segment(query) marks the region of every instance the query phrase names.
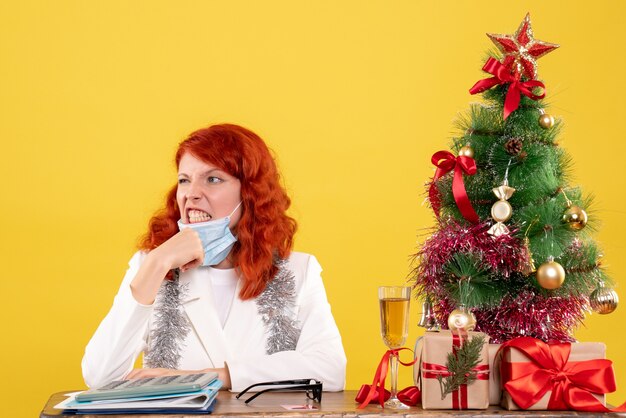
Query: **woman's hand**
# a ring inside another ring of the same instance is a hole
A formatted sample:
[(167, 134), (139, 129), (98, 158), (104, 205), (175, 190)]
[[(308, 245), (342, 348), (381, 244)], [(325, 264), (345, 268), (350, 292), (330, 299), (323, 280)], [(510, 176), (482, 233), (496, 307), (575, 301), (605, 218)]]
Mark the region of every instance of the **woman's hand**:
[(221, 389), (230, 389), (231, 385), (229, 372), (227, 368), (210, 368), (199, 370), (182, 370), (162, 368), (144, 368), (140, 369), (134, 369), (126, 376), (125, 380), (132, 379), (149, 378), (165, 376), (180, 375), (184, 375), (201, 373), (218, 372), (218, 379), (222, 381), (223, 385)]
[(132, 294), (136, 301), (144, 305), (151, 305), (154, 301), (157, 293), (167, 273), (172, 269), (179, 268), (183, 271), (202, 265), (204, 258), (204, 252), (201, 241), (197, 232), (190, 228), (186, 228), (181, 231), (153, 250), (148, 254), (130, 285)]
[(182, 272), (201, 265), (204, 259), (204, 252), (201, 241), (197, 232), (191, 228), (185, 228), (156, 248), (149, 253), (149, 257), (155, 258), (164, 263), (168, 267), (168, 271), (177, 268), (181, 268)]

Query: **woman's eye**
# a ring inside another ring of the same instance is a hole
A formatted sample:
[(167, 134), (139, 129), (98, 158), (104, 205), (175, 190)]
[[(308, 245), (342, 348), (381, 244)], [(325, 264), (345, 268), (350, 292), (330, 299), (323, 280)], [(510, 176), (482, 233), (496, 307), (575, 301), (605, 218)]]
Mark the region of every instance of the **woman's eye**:
[(178, 180), (178, 184), (180, 184), (187, 183), (188, 181), (188, 180), (183, 178), (179, 178)]
[(212, 176), (211, 176), (206, 180), (210, 183), (218, 183), (222, 182), (222, 179), (218, 177)]

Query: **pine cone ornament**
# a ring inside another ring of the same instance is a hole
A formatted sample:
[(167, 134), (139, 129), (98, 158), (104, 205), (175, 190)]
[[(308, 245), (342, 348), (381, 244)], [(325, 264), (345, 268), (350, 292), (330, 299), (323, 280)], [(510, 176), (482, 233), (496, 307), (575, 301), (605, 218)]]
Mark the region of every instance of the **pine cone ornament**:
[(520, 154), (521, 153), (523, 144), (521, 139), (517, 138), (511, 138), (505, 143), (504, 147), (507, 153), (513, 156)]

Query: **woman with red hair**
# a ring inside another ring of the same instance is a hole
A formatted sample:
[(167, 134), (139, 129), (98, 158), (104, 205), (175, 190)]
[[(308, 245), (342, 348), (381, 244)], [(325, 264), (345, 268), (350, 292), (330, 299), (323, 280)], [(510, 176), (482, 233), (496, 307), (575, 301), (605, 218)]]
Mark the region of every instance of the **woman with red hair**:
[[(111, 309), (88, 344), (82, 361), (83, 375), (88, 386), (97, 387), (120, 378), (135, 378), (215, 371), (226, 387), (238, 391), (252, 384), (266, 381), (314, 378), (324, 382), (324, 390), (343, 390), (346, 360), (339, 332), (333, 319), (320, 274), (322, 269), (314, 256), (291, 251), (297, 222), (285, 213), (291, 202), (282, 186), (275, 162), (262, 139), (241, 126), (224, 124), (195, 131), (179, 145), (175, 159), (178, 172), (178, 182), (167, 195), (164, 209), (153, 216), (128, 269)], [(132, 370), (135, 361), (142, 351), (144, 368)]]

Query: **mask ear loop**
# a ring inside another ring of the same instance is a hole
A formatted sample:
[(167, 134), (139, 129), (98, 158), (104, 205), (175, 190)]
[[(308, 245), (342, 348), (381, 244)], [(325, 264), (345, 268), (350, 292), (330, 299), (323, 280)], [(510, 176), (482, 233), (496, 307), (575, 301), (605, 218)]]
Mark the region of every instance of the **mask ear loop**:
[(241, 205), (243, 202), (244, 201), (240, 201), (239, 203), (228, 216), (228, 218), (232, 217), (232, 216), (237, 210)]
[[(232, 216), (242, 204), (243, 203), (242, 199), (239, 203), (227, 217), (230, 223), (230, 220)], [(235, 238), (238, 239), (237, 235), (234, 235)], [(230, 227), (229, 228), (230, 230)], [(231, 232), (232, 234), (232, 231)]]

